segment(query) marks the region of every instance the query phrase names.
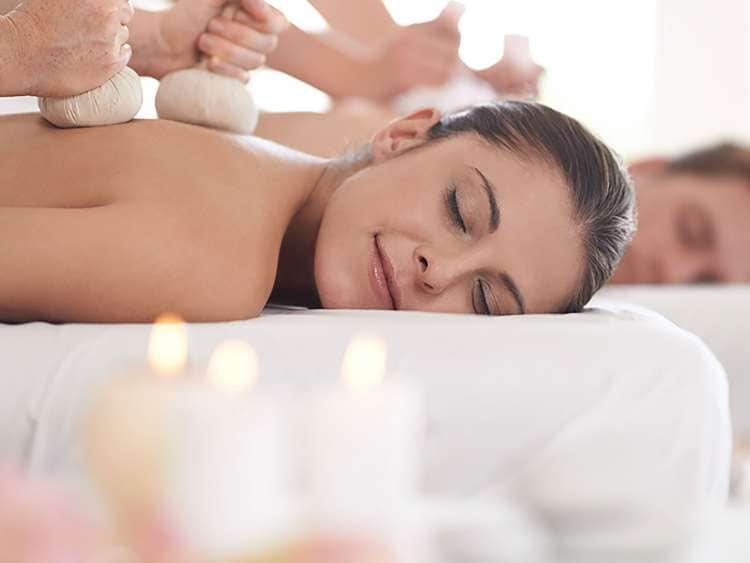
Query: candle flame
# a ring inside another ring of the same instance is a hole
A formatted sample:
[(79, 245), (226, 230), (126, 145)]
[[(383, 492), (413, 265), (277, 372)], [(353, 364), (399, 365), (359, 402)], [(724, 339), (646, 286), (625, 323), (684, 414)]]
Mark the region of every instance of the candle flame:
[(164, 314), (158, 318), (152, 329), (148, 349), (149, 364), (154, 371), (163, 376), (174, 376), (183, 370), (187, 362), (187, 329), (185, 324), (178, 316), (171, 314)]
[(220, 344), (211, 356), (208, 369), (208, 378), (210, 382), (222, 391), (231, 394), (239, 394), (251, 388), (256, 382), (258, 375), (258, 359), (255, 350), (246, 342), (239, 340), (230, 340)]
[(346, 384), (353, 390), (357, 391), (369, 389), (377, 386), (384, 380), (386, 371), (387, 346), (383, 339), (375, 336), (359, 335), (352, 340), (348, 347), (344, 357), (342, 368), (342, 376)]

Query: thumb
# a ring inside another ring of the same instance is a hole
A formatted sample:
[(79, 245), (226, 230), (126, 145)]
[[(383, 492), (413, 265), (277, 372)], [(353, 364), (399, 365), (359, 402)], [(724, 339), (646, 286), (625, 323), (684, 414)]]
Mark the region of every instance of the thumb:
[(264, 22), (268, 20), (271, 15), (271, 9), (265, 0), (241, 0), (241, 6), (246, 12), (259, 22)]
[(450, 0), (446, 6), (440, 14), (437, 19), (445, 23), (445, 25), (453, 28), (457, 28), (461, 19), (466, 11), (466, 7), (460, 2), (454, 0)]

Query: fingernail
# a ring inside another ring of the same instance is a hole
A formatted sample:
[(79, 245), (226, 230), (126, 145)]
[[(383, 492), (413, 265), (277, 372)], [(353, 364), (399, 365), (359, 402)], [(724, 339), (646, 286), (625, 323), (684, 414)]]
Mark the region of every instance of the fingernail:
[(211, 20), (208, 27), (208, 30), (212, 32), (220, 33), (224, 31), (224, 26), (220, 19), (216, 18), (216, 19)]
[(256, 11), (264, 16), (268, 17), (270, 13), (269, 7), (265, 0), (251, 0), (251, 2)]

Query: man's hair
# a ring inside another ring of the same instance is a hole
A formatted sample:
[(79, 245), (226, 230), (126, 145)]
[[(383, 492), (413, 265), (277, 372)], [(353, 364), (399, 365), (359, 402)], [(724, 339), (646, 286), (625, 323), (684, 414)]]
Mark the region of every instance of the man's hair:
[(750, 147), (746, 147), (730, 142), (724, 142), (719, 144), (687, 153), (670, 161), (667, 168), (668, 172), (694, 174), (709, 177), (730, 177), (742, 179), (750, 183)]
[(458, 113), (445, 116), (429, 132), (429, 139), (436, 141), (463, 134), (474, 134), (490, 144), (527, 158), (540, 160), (559, 170), (571, 191), (575, 218), (581, 230), (585, 252), (584, 270), (575, 292), (560, 308), (560, 312), (577, 312), (583, 309), (595, 292), (609, 280), (635, 232), (635, 194), (627, 172), (620, 159), (601, 141), (575, 120), (542, 104), (527, 102), (505, 101), (474, 106)]

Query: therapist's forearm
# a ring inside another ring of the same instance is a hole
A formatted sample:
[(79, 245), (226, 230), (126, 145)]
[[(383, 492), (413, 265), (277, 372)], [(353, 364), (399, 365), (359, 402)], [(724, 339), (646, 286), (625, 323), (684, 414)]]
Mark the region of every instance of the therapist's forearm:
[(12, 20), (6, 16), (0, 14), (0, 96), (15, 96), (28, 95), (31, 89), (33, 77), (28, 76), (28, 68), (23, 64), (24, 58), (22, 47), (23, 42), (18, 30)]
[(369, 61), (365, 58), (336, 48), (329, 42), (320, 36), (309, 34), (293, 26), (281, 35), (278, 48), (268, 56), (267, 63), (271, 67), (289, 74), (322, 90), (334, 97), (357, 96), (371, 96), (373, 87), (372, 74), (369, 70)]
[(310, 0), (310, 2), (326, 20), (330, 27), (368, 46), (376, 46), (388, 40), (399, 28), (398, 24), (394, 21), (382, 0)]

